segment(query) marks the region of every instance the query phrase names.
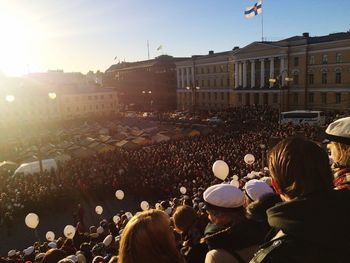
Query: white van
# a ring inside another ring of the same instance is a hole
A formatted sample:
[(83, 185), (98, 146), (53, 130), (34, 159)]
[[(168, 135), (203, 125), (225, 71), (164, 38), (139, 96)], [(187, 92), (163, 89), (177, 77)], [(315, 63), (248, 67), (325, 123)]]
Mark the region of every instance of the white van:
[(285, 124), (289, 123), (296, 124), (303, 124), (307, 123), (313, 125), (325, 125), (325, 115), (323, 111), (311, 111), (301, 110), (298, 110), (294, 111), (282, 112), (280, 116), (280, 124)]

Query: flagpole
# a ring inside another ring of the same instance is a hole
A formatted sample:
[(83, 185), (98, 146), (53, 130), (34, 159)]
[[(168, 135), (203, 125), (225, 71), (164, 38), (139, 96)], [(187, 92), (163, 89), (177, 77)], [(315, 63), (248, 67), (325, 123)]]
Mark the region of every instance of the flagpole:
[(148, 57), (148, 61), (150, 59), (149, 46), (149, 41), (147, 39), (147, 43)]
[[(261, 15), (262, 13), (261, 19), (262, 33), (262, 39), (261, 39), (263, 43), (264, 39), (264, 32), (263, 23), (263, 19), (264, 13), (262, 9), (261, 12), (262, 10)], [(261, 10), (262, 8), (262, 0), (261, 1)]]

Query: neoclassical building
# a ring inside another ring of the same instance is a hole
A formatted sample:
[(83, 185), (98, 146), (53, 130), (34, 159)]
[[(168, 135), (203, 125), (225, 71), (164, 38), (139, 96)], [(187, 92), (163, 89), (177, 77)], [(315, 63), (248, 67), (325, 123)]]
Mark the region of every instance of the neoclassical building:
[(343, 32), (322, 36), (311, 36), (307, 33), (278, 41), (254, 42), (242, 48), (235, 48), (231, 51), (216, 53), (210, 51), (208, 55), (196, 56), (186, 60), (176, 63), (177, 77), (177, 106), (178, 110), (199, 109), (220, 109), (230, 107), (246, 105), (268, 105), (278, 108), (282, 111), (300, 109), (308, 109), (350, 111), (350, 32)]
[(229, 62), (230, 57), (233, 51), (214, 53), (213, 51), (209, 51), (208, 55), (195, 55), (188, 59), (176, 63), (177, 79), (177, 107), (179, 110), (202, 109), (221, 109), (229, 107), (233, 85), (230, 72), (231, 72)]
[(279, 41), (269, 42), (255, 42), (238, 50), (230, 57), (230, 61), (234, 66), (234, 80), (233, 105), (249, 105), (256, 104), (261, 105), (266, 104), (278, 107), (282, 110), (305, 109), (334, 110), (349, 111), (350, 105), (350, 33), (346, 32), (317, 37), (311, 37), (307, 32), (300, 36), (296, 36)]

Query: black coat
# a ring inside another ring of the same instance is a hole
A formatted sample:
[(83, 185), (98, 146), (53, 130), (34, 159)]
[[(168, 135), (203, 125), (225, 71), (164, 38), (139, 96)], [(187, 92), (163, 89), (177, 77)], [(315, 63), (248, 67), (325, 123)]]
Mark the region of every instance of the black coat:
[(350, 262), (349, 250), (350, 246), (350, 190), (334, 190), (329, 192), (318, 194), (313, 194), (303, 198), (298, 198), (288, 202), (278, 204), (267, 211), (269, 224), (277, 231), (279, 231), (280, 236), (263, 245), (251, 261), (251, 263), (287, 263), (306, 262), (310, 263), (317, 262), (328, 262), (337, 263)]

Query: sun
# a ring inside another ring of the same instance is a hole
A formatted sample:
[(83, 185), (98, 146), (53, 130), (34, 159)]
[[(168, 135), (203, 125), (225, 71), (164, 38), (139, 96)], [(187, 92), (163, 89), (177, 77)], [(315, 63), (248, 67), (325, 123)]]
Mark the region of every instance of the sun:
[(4, 72), (7, 75), (15, 76), (19, 76), (27, 73), (29, 63), (31, 54), (31, 50), (33, 49), (33, 38), (35, 37), (35, 33), (33, 36), (33, 31), (30, 23), (24, 19), (20, 17), (6, 14), (0, 14), (0, 31), (1, 35), (0, 48), (0, 71)]

